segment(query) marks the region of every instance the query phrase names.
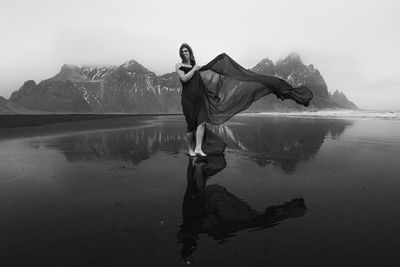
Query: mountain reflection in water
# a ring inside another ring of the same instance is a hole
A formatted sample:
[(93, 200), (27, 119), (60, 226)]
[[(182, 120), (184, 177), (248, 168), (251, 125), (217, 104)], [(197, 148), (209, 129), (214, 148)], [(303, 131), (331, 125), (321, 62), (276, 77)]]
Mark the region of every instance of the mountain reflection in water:
[[(326, 137), (339, 138), (346, 128), (351, 122), (340, 120), (332, 120), (255, 117), (239, 116), (229, 123), (210, 128), (222, 137), (227, 144), (227, 149), (240, 152), (261, 166), (272, 164), (277, 165), (287, 172), (292, 173), (299, 162), (306, 162), (312, 158), (321, 147)], [(183, 121), (182, 125), (163, 123), (156, 124), (150, 127), (85, 134), (64, 136), (47, 139), (43, 141), (31, 141), (30, 145), (34, 146), (45, 145), (62, 152), (69, 161), (91, 160), (102, 158), (108, 158), (121, 159), (136, 164), (140, 163), (160, 151), (175, 154), (186, 151), (186, 145)]]
[(263, 213), (259, 213), (245, 202), (239, 199), (222, 186), (218, 184), (206, 185), (208, 179), (225, 168), (226, 164), (224, 156), (210, 156), (206, 158), (196, 160), (189, 158), (187, 169), (187, 186), (182, 205), (182, 216), (183, 222), (178, 233), (178, 242), (182, 244), (181, 255), (185, 262), (189, 263), (193, 261), (189, 258), (196, 249), (200, 234), (207, 234), (222, 244), (227, 239), (233, 236), (237, 232), (242, 230), (249, 229), (256, 231), (276, 226), (283, 220), (303, 216), (306, 211), (306, 207), (302, 198), (294, 199), (281, 205), (268, 207)]
[(248, 157), (259, 165), (264, 166), (271, 164), (277, 165), (285, 171), (289, 173), (293, 173), (298, 163), (307, 161), (314, 157), (321, 147), (326, 137), (335, 138), (339, 138), (346, 128), (352, 124), (351, 122), (342, 120), (306, 119), (253, 117), (241, 116), (235, 120), (240, 123), (230, 125), (230, 137), (228, 140), (228, 147), (233, 147), (239, 150), (245, 151)]

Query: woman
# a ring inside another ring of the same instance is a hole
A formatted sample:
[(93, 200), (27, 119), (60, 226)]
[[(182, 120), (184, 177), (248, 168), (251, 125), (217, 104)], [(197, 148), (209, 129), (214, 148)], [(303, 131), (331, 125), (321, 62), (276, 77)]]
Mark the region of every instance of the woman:
[[(191, 47), (185, 43), (180, 46), (179, 52), (182, 62), (176, 64), (176, 71), (182, 83), (182, 87), (181, 102), (184, 114), (187, 124), (187, 130), (186, 137), (188, 145), (189, 155), (192, 156), (206, 156), (202, 149), (202, 142), (204, 137), (205, 123), (207, 119), (207, 113), (202, 92), (203, 84), (198, 71), (202, 66), (197, 65)], [(192, 144), (195, 136), (195, 146)]]
[[(246, 109), (255, 101), (262, 97), (271, 93), (275, 95), (281, 100), (290, 99), (304, 106), (308, 106), (313, 96), (312, 92), (306, 86), (293, 87), (283, 79), (273, 76), (258, 73), (245, 69), (224, 53), (219, 55), (205, 66), (201, 67), (197, 65), (192, 50), (188, 44), (185, 43), (180, 46), (179, 52), (182, 62), (176, 65), (176, 70), (182, 83), (182, 97), (181, 101), (187, 125), (187, 139), (190, 156), (223, 153), (225, 145), (219, 138), (205, 127), (205, 121), (215, 124), (220, 124), (226, 121), (236, 114)], [(194, 147), (193, 143), (194, 134), (196, 140)], [(204, 154), (205, 147), (207, 150)]]

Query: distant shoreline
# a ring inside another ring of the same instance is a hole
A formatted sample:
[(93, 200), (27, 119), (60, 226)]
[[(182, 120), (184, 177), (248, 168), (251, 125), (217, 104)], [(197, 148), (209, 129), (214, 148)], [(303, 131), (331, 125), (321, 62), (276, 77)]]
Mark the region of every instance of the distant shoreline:
[(5, 128), (26, 127), (47, 125), (48, 124), (70, 122), (90, 120), (94, 120), (114, 118), (127, 117), (135, 117), (158, 116), (171, 116), (182, 115), (177, 113), (173, 114), (128, 114), (124, 113), (118, 114), (86, 114), (72, 113), (70, 114), (10, 114), (0, 115), (0, 129)]
[[(40, 126), (57, 123), (106, 119), (128, 117), (141, 117), (164, 116), (183, 116), (183, 113), (148, 113), (138, 114), (120, 113), (98, 114), (92, 113), (88, 114), (76, 113), (69, 113), (63, 114), (58, 113), (54, 114), (0, 114), (0, 129), (8, 128), (25, 127)], [(385, 119), (400, 120), (400, 111), (392, 111), (356, 110), (321, 110), (319, 111), (278, 111), (256, 112), (245, 112), (237, 114), (236, 116), (269, 116), (299, 118), (322, 118), (345, 119)]]
[(312, 111), (290, 112), (278, 112), (280, 111), (270, 112), (248, 113), (242, 115), (253, 116), (268, 116), (283, 117), (296, 118), (335, 119), (379, 119), (400, 120), (400, 111), (392, 110), (379, 111), (373, 110), (320, 110), (318, 111)]

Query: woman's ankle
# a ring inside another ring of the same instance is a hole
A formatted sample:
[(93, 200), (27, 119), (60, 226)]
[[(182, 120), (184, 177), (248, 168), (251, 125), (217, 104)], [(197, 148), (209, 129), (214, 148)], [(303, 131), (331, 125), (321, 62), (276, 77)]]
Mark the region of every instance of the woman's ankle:
[(200, 146), (200, 148), (196, 148), (194, 151), (194, 153), (199, 155), (202, 156), (206, 156), (206, 155), (201, 148)]

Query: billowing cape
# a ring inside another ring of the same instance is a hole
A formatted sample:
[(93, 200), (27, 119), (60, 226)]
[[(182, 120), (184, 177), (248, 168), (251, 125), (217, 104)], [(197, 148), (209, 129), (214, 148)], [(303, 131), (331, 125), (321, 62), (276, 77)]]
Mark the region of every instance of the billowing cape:
[(313, 96), (311, 90), (304, 86), (294, 87), (284, 80), (274, 76), (260, 74), (244, 68), (237, 63), (231, 58), (227, 54), (223, 53), (218, 56), (199, 70), (204, 84), (204, 89), (203, 91), (209, 117), (209, 121), (215, 124), (223, 123), (236, 114), (246, 109), (255, 101), (262, 97), (271, 93), (282, 99), (291, 99), (301, 105), (308, 106)]

